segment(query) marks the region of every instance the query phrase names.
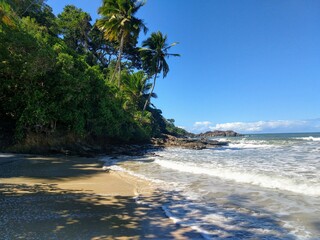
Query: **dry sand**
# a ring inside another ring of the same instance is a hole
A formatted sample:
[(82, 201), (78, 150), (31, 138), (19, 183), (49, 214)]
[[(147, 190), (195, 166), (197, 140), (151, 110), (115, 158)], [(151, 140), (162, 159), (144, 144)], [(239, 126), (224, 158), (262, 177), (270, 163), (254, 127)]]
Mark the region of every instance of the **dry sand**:
[(114, 172), (107, 173), (102, 170), (103, 163), (94, 158), (82, 158), (61, 156), (47, 157), (28, 155), (20, 155), (0, 154), (0, 239), (201, 239), (200, 235), (191, 229), (177, 225), (165, 216), (159, 205), (153, 204), (152, 206), (138, 203), (134, 197), (141, 195), (150, 202), (157, 202), (162, 198), (161, 194), (153, 188), (148, 182), (137, 179), (124, 173)]

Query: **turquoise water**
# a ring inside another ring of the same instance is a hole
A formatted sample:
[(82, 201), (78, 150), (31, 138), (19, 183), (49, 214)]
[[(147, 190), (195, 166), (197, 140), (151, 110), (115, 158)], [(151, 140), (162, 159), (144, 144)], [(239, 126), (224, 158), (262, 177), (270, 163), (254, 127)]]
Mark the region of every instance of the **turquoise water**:
[(179, 224), (191, 226), (201, 232), (204, 238), (211, 239), (320, 239), (320, 133), (300, 133), (296, 134), (269, 134), (249, 135), (233, 138), (217, 138), (229, 142), (229, 146), (203, 150), (194, 150), (171, 148), (155, 152), (155, 155), (127, 159), (123, 162), (114, 162), (114, 169), (127, 172), (152, 181), (154, 186), (160, 188), (166, 193), (168, 201), (164, 202), (162, 207), (166, 214)]

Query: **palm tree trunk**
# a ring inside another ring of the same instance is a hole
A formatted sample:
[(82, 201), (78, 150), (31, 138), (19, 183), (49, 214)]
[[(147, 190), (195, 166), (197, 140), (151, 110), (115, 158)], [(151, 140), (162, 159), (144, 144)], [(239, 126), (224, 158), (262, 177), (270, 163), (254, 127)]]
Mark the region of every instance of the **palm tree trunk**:
[(146, 101), (143, 109), (143, 114), (150, 100), (155, 87), (157, 75), (157, 72), (154, 77), (154, 79), (152, 87), (148, 97)]
[(30, 4), (24, 11), (21, 15), (22, 16), (26, 13), (33, 4), (35, 4), (36, 0), (35, 0), (30, 3)]
[(118, 83), (118, 87), (120, 87), (121, 79), (121, 60), (123, 51), (124, 41), (124, 34), (122, 34), (120, 42), (118, 58), (117, 57), (117, 61), (114, 72), (112, 76), (111, 81), (113, 81), (117, 72), (118, 69), (119, 76)]
[(111, 80), (112, 83), (114, 79), (118, 68), (119, 59), (119, 55), (118, 55), (116, 64)]
[(121, 60), (123, 51), (124, 41), (124, 34), (122, 34), (120, 44), (119, 59), (119, 76), (118, 83), (118, 87), (120, 87), (121, 79)]

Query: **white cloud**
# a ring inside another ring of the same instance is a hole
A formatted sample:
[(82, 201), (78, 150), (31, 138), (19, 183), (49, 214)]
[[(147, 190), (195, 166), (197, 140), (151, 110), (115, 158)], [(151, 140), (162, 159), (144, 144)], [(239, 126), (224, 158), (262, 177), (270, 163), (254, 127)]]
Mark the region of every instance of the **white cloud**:
[(271, 132), (290, 132), (313, 131), (320, 131), (320, 119), (313, 119), (311, 120), (280, 120), (268, 121), (246, 122), (235, 122), (212, 124), (210, 121), (196, 122), (191, 130), (193, 132), (201, 132), (219, 130), (233, 130), (237, 132), (244, 133), (248, 133)]
[(194, 126), (196, 126), (197, 128), (197, 126), (201, 127), (206, 126), (210, 126), (212, 123), (209, 121), (204, 121), (202, 122), (195, 122)]
[(192, 129), (190, 130), (193, 132), (201, 132), (210, 130), (212, 123), (209, 121), (198, 121), (200, 122), (195, 122)]
[(214, 126), (209, 128), (212, 128), (210, 129), (223, 130), (233, 130), (241, 132), (260, 132), (274, 130), (278, 129), (282, 131), (289, 129), (295, 128), (300, 126), (304, 126), (306, 123), (306, 121), (297, 121), (281, 120), (277, 120), (275, 121), (269, 121), (247, 122), (237, 122), (229, 123), (217, 124)]

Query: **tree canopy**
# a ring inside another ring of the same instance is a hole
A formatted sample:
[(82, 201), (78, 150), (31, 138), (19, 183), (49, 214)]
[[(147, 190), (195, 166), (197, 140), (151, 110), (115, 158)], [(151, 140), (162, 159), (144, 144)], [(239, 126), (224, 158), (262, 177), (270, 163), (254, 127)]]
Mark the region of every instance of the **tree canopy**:
[[(141, 30), (147, 30), (142, 20), (135, 17), (136, 12), (144, 5), (139, 2), (131, 0), (105, 0), (99, 10), (103, 17), (93, 24), (90, 15), (77, 7), (68, 4), (57, 17), (52, 13), (52, 9), (42, 0), (6, 1), (0, 0), (0, 145), (8, 139), (12, 142), (24, 142), (34, 135), (55, 138), (70, 136), (74, 139), (104, 139), (108, 141), (146, 141), (152, 137), (172, 129), (172, 123), (163, 118), (160, 111), (151, 106), (149, 101), (147, 111), (143, 111), (143, 105), (149, 98), (157, 96), (153, 92), (154, 85), (150, 83), (151, 76), (162, 71), (167, 74), (165, 62), (160, 59), (162, 68), (152, 68), (152, 57), (150, 64), (137, 45), (137, 36)], [(121, 84), (111, 81), (112, 75), (117, 72), (121, 75)], [(167, 45), (163, 45), (164, 52), (169, 49)], [(145, 43), (144, 47), (148, 46), (153, 47)]]

